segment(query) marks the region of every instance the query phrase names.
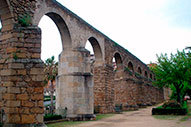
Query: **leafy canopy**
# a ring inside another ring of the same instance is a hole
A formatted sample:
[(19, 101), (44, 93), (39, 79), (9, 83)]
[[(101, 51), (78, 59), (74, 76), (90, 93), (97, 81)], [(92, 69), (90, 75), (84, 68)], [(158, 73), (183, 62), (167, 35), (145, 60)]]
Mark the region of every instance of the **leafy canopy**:
[(45, 67), (44, 71), (45, 75), (45, 79), (44, 80), (47, 85), (48, 81), (55, 81), (56, 77), (58, 73), (58, 61), (57, 63), (54, 59), (54, 56), (52, 56), (52, 57), (47, 59), (45, 62)]
[(168, 54), (161, 54), (161, 56), (158, 56), (157, 54), (158, 61), (157, 66), (151, 68), (154, 73), (155, 73), (156, 79), (153, 83), (158, 86), (161, 87), (169, 87), (173, 88), (172, 91), (176, 94), (177, 98), (176, 98), (179, 103), (182, 98), (181, 94), (182, 95), (183, 95), (186, 88), (191, 88), (187, 86), (190, 85), (191, 81), (191, 56), (190, 52), (187, 53), (183, 50), (182, 52), (178, 51), (177, 52), (176, 54), (171, 54), (169, 58), (167, 55)]

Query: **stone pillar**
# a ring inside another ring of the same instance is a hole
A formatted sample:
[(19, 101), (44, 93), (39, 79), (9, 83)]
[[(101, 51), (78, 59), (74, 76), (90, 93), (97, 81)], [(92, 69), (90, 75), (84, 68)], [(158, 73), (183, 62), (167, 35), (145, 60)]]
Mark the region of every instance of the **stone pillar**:
[(94, 68), (94, 95), (95, 97), (94, 106), (96, 110), (94, 111), (101, 113), (106, 113), (113, 112), (114, 106), (114, 78), (113, 67), (105, 64), (102, 64), (104, 65), (98, 67), (98, 66)]
[(58, 82), (56, 88), (56, 105), (57, 113), (63, 115), (64, 111), (64, 109), (67, 109), (67, 117), (71, 118), (80, 117), (92, 117), (93, 115), (93, 101), (94, 103), (93, 94), (93, 76), (91, 72), (90, 65), (90, 53), (84, 48), (78, 48), (76, 49), (64, 49), (60, 56), (59, 61)]
[(2, 33), (2, 36), (0, 36), (0, 53), (1, 57), (0, 62), (0, 109), (4, 112), (3, 119), (4, 127), (24, 127), (43, 126), (43, 115), (44, 111), (43, 106), (43, 63), (40, 59), (41, 45), (41, 32), (39, 28), (35, 27), (18, 27), (6, 33)]

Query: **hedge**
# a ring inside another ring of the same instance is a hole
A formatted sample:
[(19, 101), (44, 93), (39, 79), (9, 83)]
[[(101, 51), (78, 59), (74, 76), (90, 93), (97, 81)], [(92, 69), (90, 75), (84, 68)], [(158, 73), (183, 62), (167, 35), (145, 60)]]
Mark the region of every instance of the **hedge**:
[(54, 114), (52, 115), (53, 114), (49, 114), (44, 116), (44, 121), (58, 120), (63, 118), (61, 117), (63, 116)]
[(153, 108), (152, 111), (152, 115), (186, 115), (187, 113), (187, 109), (184, 108), (180, 109), (164, 109), (160, 108), (162, 109), (158, 108)]

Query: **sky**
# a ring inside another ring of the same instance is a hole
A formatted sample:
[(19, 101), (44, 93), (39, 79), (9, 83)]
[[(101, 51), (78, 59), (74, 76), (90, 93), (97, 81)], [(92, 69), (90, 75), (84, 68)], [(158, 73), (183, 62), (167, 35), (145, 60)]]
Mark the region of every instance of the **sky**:
[[(191, 0), (93, 0), (56, 0), (90, 24), (113, 40), (128, 50), (142, 61), (147, 64), (151, 62), (157, 62), (156, 54), (166, 53), (168, 54), (172, 53), (176, 53), (177, 49), (181, 50), (188, 46), (191, 46)], [(62, 48), (60, 36), (57, 28), (51, 19), (45, 16), (40, 20), (39, 26), (42, 30), (42, 53), (41, 55), (43, 60), (54, 55), (57, 57), (60, 52), (61, 52)]]

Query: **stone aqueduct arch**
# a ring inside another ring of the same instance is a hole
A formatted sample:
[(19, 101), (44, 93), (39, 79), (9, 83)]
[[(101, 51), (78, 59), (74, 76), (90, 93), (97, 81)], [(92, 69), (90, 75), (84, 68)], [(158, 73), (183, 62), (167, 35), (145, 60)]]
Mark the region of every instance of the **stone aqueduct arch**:
[[(114, 110), (114, 105), (120, 103), (134, 105), (145, 103), (158, 102), (162, 100), (162, 91), (147, 84), (152, 83), (142, 73), (142, 77), (137, 77), (134, 72), (130, 75), (125, 69), (130, 61), (132, 63), (134, 68), (140, 68), (143, 72), (147, 72), (150, 76), (152, 73), (145, 64), (125, 49), (94, 28), (69, 10), (54, 0), (22, 0), (18, 1), (12, 0), (1, 0), (0, 11), (0, 18), (3, 26), (0, 35), (0, 108), (3, 116), (0, 120), (4, 122), (4, 126), (10, 126), (14, 127), (19, 126), (43, 126), (43, 72), (43, 63), (40, 58), (41, 48), (41, 30), (37, 27), (42, 16), (47, 15), (55, 22), (61, 34), (63, 50), (59, 57), (59, 63), (58, 82), (56, 87), (57, 95), (56, 109), (58, 114), (63, 114), (63, 109), (67, 108), (67, 117), (92, 117), (95, 109), (99, 109), (100, 113), (113, 112)], [(90, 53), (85, 48), (86, 41), (89, 40), (93, 48), (95, 55), (95, 60), (93, 72), (91, 72)], [(113, 56), (117, 58), (117, 64), (120, 63), (122, 68), (120, 73), (113, 71), (112, 60)], [(120, 90), (117, 84), (125, 87), (126, 92), (121, 96)], [(21, 20), (28, 21), (28, 23), (23, 25)], [(147, 101), (144, 97), (150, 98)], [(122, 99), (117, 97), (119, 96), (123, 97)], [(153, 94), (148, 94), (149, 91)], [(140, 96), (140, 94), (144, 95), (146, 96)]]

